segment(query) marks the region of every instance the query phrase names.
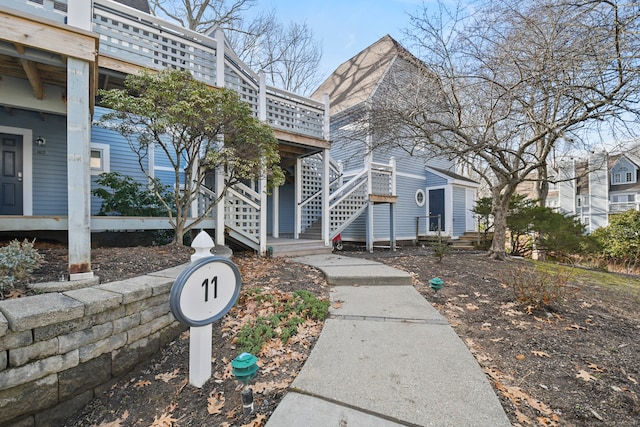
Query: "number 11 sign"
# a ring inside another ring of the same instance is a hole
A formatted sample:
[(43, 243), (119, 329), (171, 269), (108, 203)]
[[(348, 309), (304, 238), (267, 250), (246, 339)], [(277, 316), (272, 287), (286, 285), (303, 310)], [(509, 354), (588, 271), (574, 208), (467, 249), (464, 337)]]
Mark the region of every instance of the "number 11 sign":
[(175, 318), (180, 322), (190, 326), (189, 359), (189, 383), (199, 388), (211, 377), (212, 329), (212, 323), (225, 315), (237, 301), (242, 283), (240, 273), (236, 265), (225, 257), (207, 256), (192, 262), (177, 278), (170, 291), (170, 308)]
[(237, 301), (241, 286), (241, 278), (240, 273), (236, 265), (226, 258), (213, 256), (200, 259), (196, 261), (183, 270), (176, 280), (170, 292), (170, 304), (171, 310), (177, 320), (190, 326), (203, 326), (211, 323), (223, 317)]

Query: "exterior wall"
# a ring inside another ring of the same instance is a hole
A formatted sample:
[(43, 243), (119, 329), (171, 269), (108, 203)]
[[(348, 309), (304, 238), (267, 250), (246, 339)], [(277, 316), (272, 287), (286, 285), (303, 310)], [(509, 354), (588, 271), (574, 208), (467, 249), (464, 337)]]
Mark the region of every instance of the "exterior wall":
[(447, 179), (434, 173), (429, 171), (426, 171), (426, 186), (427, 188), (436, 187), (442, 187), (447, 185)]
[(453, 209), (452, 216), (453, 224), (452, 231), (454, 236), (458, 236), (463, 235), (466, 230), (467, 232), (466, 222), (467, 210), (471, 208), (466, 206), (466, 190), (464, 187), (454, 186), (452, 189), (452, 199)]
[(42, 294), (14, 300), (0, 301), (0, 425), (51, 426), (61, 425), (64, 419), (83, 407), (95, 396), (105, 390), (111, 380), (122, 375), (178, 336), (185, 328), (175, 320), (169, 309), (169, 294), (171, 286), (182, 268), (177, 267), (137, 278), (59, 293)]
[[(397, 240), (414, 240), (416, 237), (416, 217), (426, 215), (425, 206), (420, 206), (416, 203), (415, 196), (417, 189), (424, 189), (425, 181), (417, 176), (408, 176), (398, 173), (396, 184), (398, 198), (396, 205), (396, 219), (395, 223)], [(374, 207), (374, 240), (381, 241), (389, 241), (389, 211), (390, 209), (388, 204), (376, 204)], [(366, 210), (357, 220), (341, 233), (342, 240), (363, 241), (366, 239)]]
[(563, 162), (558, 169), (558, 201), (557, 205), (561, 213), (566, 213), (575, 214), (576, 205), (575, 207), (576, 200), (576, 189), (575, 187), (576, 183), (575, 178), (576, 174), (575, 167), (575, 161)]
[[(118, 172), (125, 176), (129, 176), (138, 182), (146, 183), (147, 179), (141, 170), (137, 160), (137, 156), (131, 149), (126, 139), (120, 134), (117, 131), (96, 125), (100, 118), (110, 110), (102, 107), (96, 107), (94, 115), (94, 125), (91, 131), (91, 143), (107, 144), (110, 148), (109, 155), (110, 172)], [(102, 199), (92, 196), (91, 201), (91, 214), (95, 215), (99, 212)], [(98, 177), (97, 175), (92, 175), (92, 191), (99, 186), (95, 182)]]
[[(13, 108), (10, 113), (5, 109), (0, 109), (0, 126), (30, 129), (34, 137), (43, 136), (46, 140), (46, 145), (40, 146), (33, 144), (32, 153), (33, 195), (33, 215), (67, 215), (67, 169), (66, 120), (64, 116), (48, 115), (44, 121), (38, 113)], [(109, 155), (110, 171), (130, 176), (139, 182), (146, 183), (146, 178), (138, 164), (137, 155), (133, 153), (125, 138), (115, 131), (103, 127), (93, 126), (91, 132), (91, 142), (110, 146)], [(155, 162), (157, 170), (156, 176), (167, 183), (172, 183), (174, 174), (166, 158), (160, 153), (155, 153)], [(95, 215), (100, 211), (101, 199), (91, 196), (91, 214)], [(94, 118), (94, 124), (108, 110), (96, 106)], [(92, 175), (92, 190), (97, 188), (96, 179), (98, 175)]]
[(42, 146), (33, 145), (32, 152), (33, 197), (33, 215), (67, 215), (67, 158), (66, 135), (66, 117), (54, 115), (47, 115), (45, 120), (37, 113), (13, 108), (9, 113), (6, 109), (0, 109), (0, 126), (6, 126), (18, 128), (31, 129), (34, 137), (43, 136), (46, 140), (46, 145)]
[(587, 230), (591, 232), (598, 228), (603, 227), (608, 225), (608, 213), (609, 199), (608, 195), (609, 185), (609, 176), (607, 164), (607, 155), (606, 154), (593, 154), (589, 160), (589, 168), (592, 172), (589, 173), (589, 190), (590, 222)]
[(337, 114), (331, 118), (330, 130), (332, 142), (330, 153), (331, 157), (337, 161), (341, 161), (343, 165), (343, 169), (347, 174), (351, 171), (360, 170), (363, 168), (367, 149), (364, 138), (358, 130), (353, 128), (362, 113), (362, 109), (358, 107)]
[[(286, 183), (279, 187), (279, 220), (278, 224), (280, 237), (292, 237), (294, 233), (295, 223), (295, 186), (291, 183)], [(269, 195), (267, 201), (268, 205), (267, 210), (269, 214), (269, 220), (267, 226), (267, 231), (270, 235), (273, 231), (273, 222), (275, 219), (273, 213), (273, 195)]]

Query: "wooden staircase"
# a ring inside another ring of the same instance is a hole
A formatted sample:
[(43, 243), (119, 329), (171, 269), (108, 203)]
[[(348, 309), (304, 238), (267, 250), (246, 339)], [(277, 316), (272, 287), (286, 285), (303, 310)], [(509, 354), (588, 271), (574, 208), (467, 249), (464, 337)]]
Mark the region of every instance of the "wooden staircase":
[[(461, 250), (483, 250), (486, 248), (482, 246), (484, 243), (484, 233), (480, 232), (466, 232), (456, 240), (451, 240), (450, 244), (452, 249)], [(487, 233), (487, 247), (491, 244), (493, 233)]]
[(267, 253), (274, 257), (295, 256), (326, 254), (332, 254), (332, 246), (325, 246), (323, 240), (288, 239), (286, 238), (277, 238), (267, 237)]

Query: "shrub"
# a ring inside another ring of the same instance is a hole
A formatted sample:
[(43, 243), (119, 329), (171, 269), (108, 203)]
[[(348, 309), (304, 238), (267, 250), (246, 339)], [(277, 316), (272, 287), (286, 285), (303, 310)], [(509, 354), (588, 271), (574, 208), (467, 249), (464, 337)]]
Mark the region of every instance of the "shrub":
[(42, 261), (42, 255), (34, 248), (33, 244), (35, 240), (31, 242), (25, 239), (21, 244), (18, 240), (12, 240), (8, 246), (0, 248), (0, 293), (6, 286), (13, 286), (16, 282), (29, 276), (35, 269), (41, 265)]
[[(93, 190), (92, 194), (102, 199), (101, 209), (99, 215), (143, 216), (168, 216), (167, 208), (163, 205), (158, 197), (149, 188), (145, 188), (140, 182), (135, 181), (132, 177), (123, 175), (117, 172), (101, 173), (95, 182), (102, 187)], [(168, 186), (160, 186), (162, 191), (160, 196), (164, 196), (169, 191)]]
[(628, 271), (633, 271), (637, 269), (637, 265), (640, 260), (640, 211), (631, 210), (626, 212), (610, 216), (608, 226), (599, 228), (593, 232), (593, 237), (602, 248), (602, 252), (607, 260), (615, 264), (621, 264)]
[(542, 272), (530, 267), (517, 267), (506, 275), (505, 283), (513, 292), (516, 301), (524, 305), (529, 313), (537, 309), (541, 309), (554, 304), (558, 304), (577, 291), (577, 288), (569, 285), (572, 274), (570, 269), (559, 269), (554, 273)]

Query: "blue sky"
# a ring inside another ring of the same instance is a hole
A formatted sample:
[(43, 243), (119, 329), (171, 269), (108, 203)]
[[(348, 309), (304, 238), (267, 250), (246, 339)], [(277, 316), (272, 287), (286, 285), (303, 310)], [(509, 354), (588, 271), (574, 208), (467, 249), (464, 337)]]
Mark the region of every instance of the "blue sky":
[(323, 54), (320, 73), (323, 80), (341, 64), (388, 33), (401, 43), (403, 37), (401, 29), (409, 27), (409, 12), (414, 13), (421, 4), (422, 0), (260, 0), (256, 0), (255, 5), (256, 10), (276, 10), (279, 20), (285, 24), (294, 21), (307, 23), (313, 31), (316, 38), (322, 44)]

